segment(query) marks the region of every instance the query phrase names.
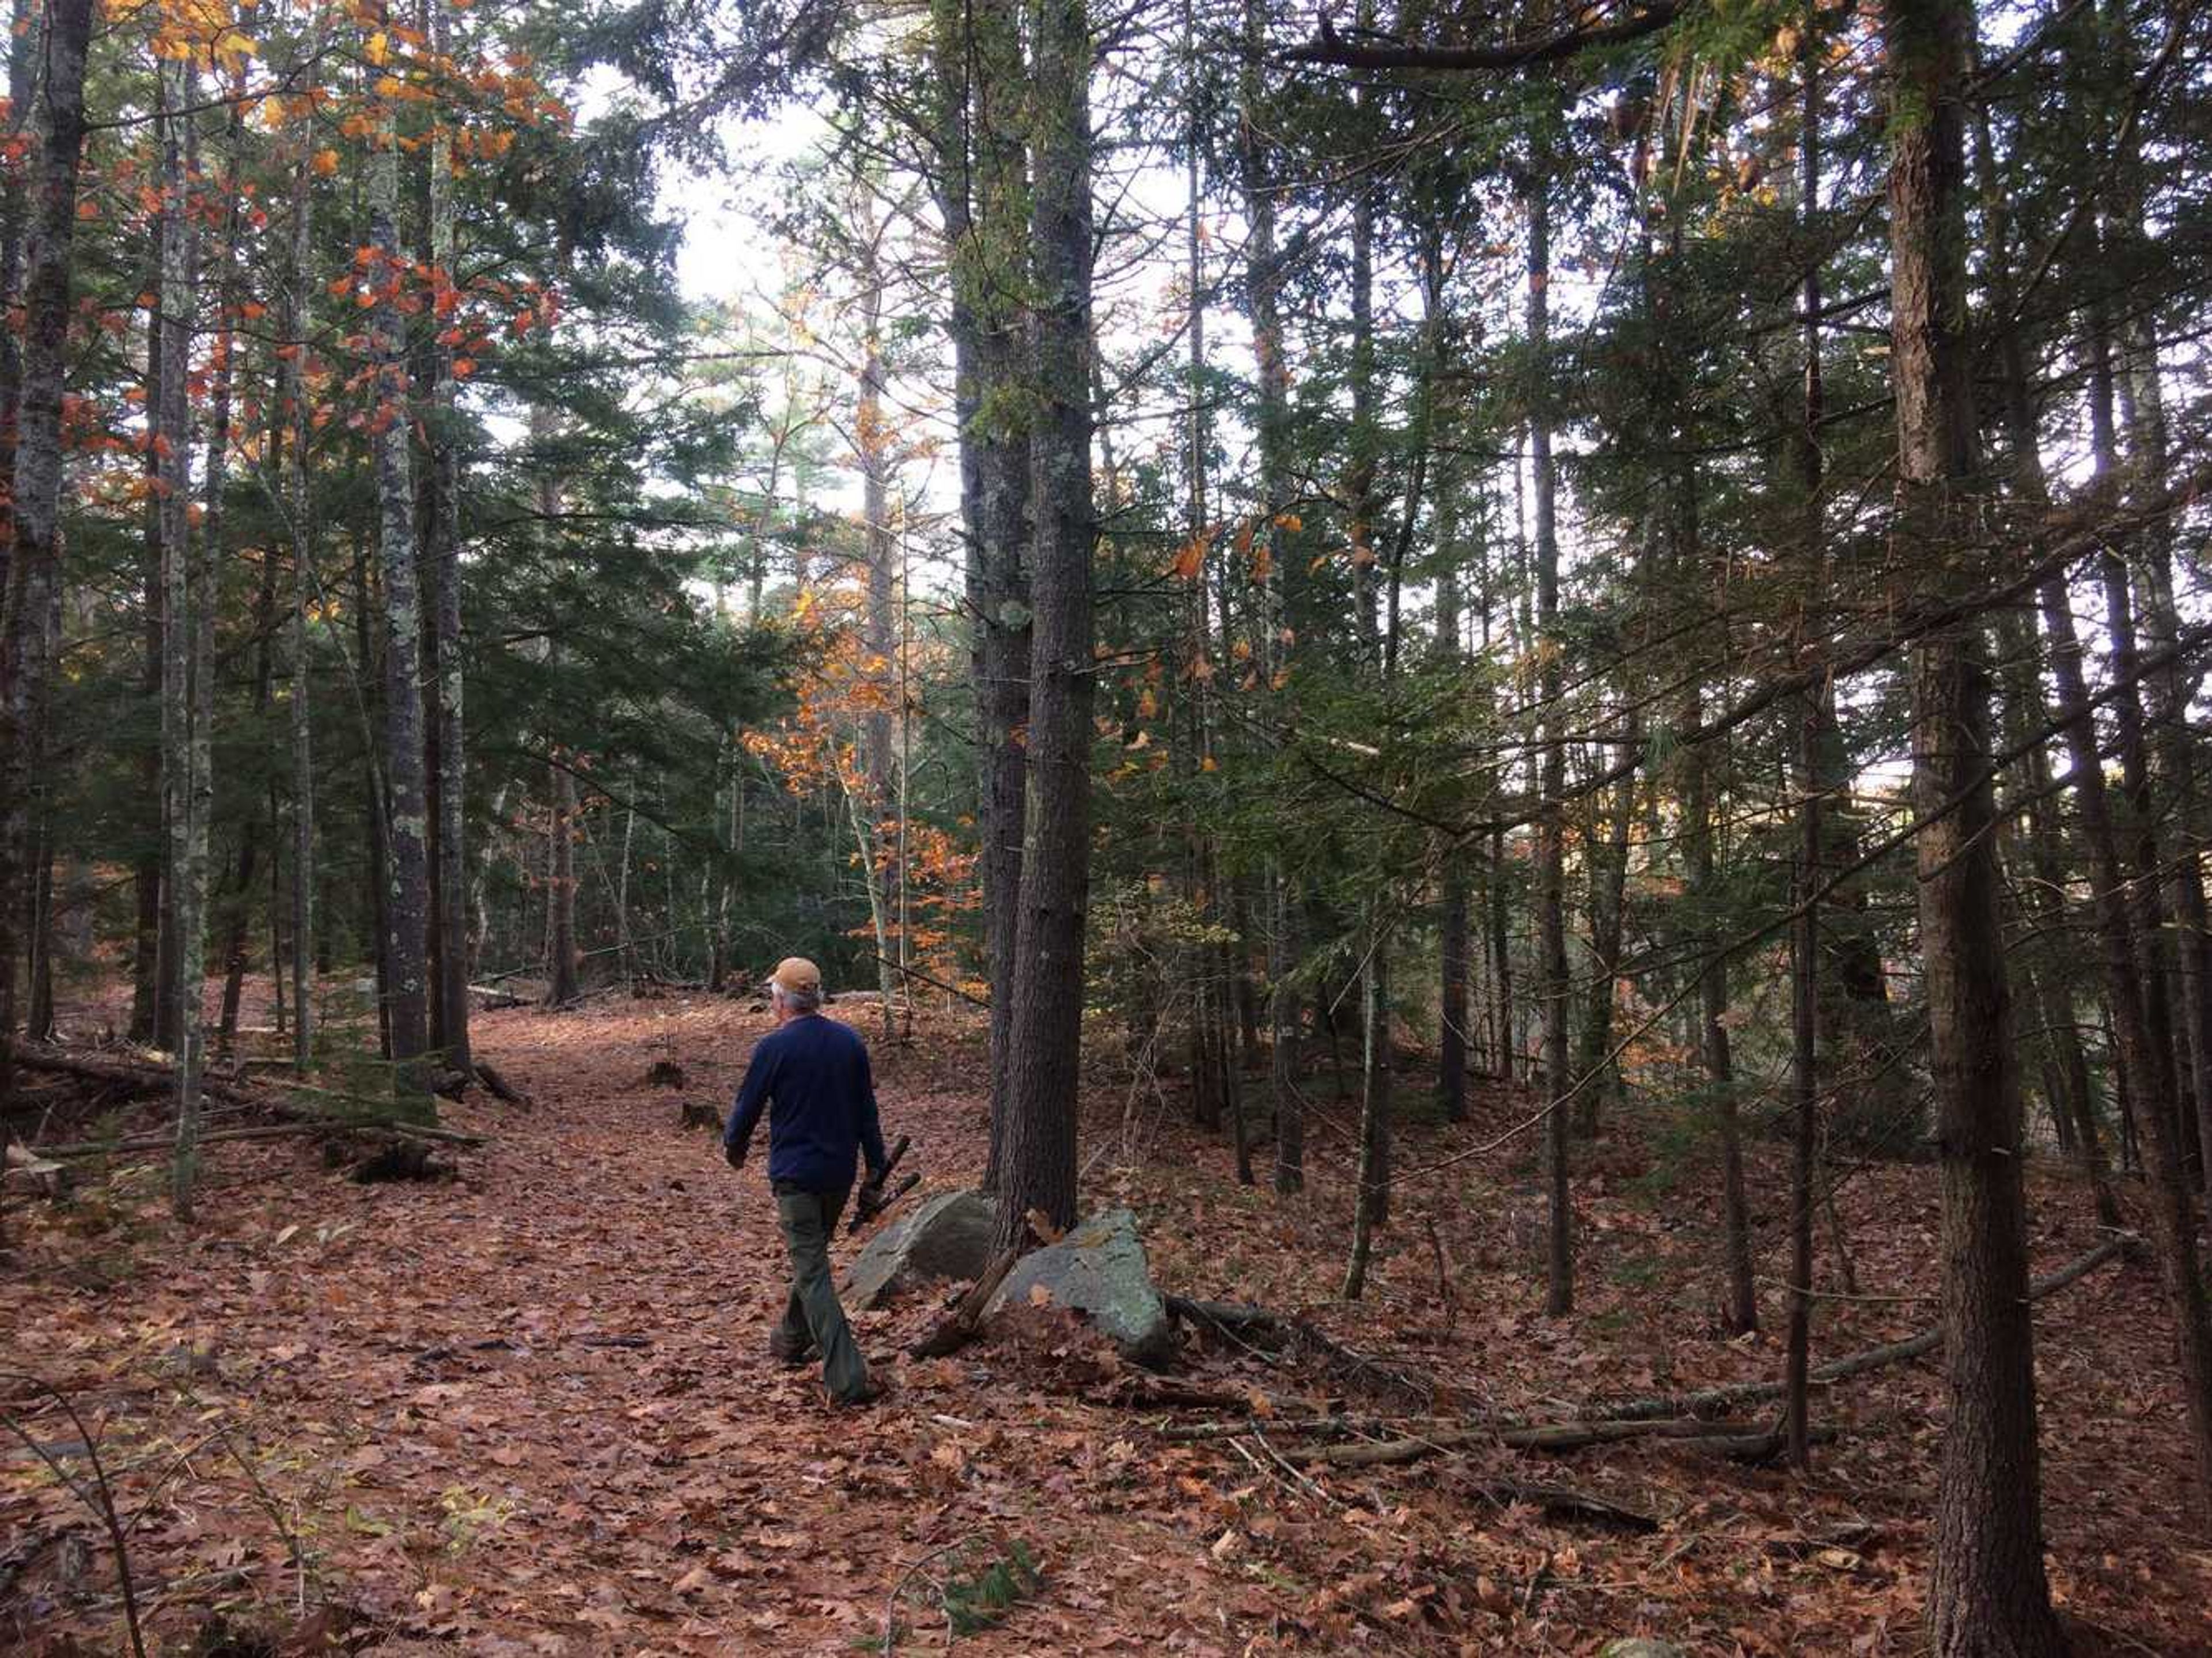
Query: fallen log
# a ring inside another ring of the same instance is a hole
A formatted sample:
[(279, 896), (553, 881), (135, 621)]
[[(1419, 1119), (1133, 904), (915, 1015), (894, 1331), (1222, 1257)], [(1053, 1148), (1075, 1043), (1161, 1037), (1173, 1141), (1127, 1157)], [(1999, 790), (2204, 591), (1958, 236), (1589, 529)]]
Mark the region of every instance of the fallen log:
[[(172, 1066), (149, 1061), (127, 1061), (88, 1059), (52, 1050), (26, 1047), (16, 1049), (14, 1060), (19, 1068), (43, 1074), (64, 1075), (149, 1092), (174, 1089), (175, 1080)], [(202, 1078), (203, 1091), (209, 1096), (232, 1103), (255, 1106), (268, 1103), (246, 1089), (210, 1074)]]
[(469, 993), (478, 999), (479, 1011), (498, 1011), (527, 1005), (524, 998), (495, 985), (487, 984), (473, 984), (468, 987)]
[(1727, 1424), (1692, 1418), (1633, 1421), (1587, 1420), (1510, 1427), (1493, 1424), (1476, 1424), (1408, 1435), (1383, 1441), (1287, 1447), (1281, 1451), (1285, 1459), (1300, 1464), (1350, 1467), (1401, 1464), (1472, 1446), (1486, 1445), (1558, 1454), (1634, 1439), (1660, 1437), (1695, 1442), (1734, 1436), (1749, 1438), (1766, 1431), (1753, 1424)]
[[(1614, 1402), (1593, 1402), (1586, 1412), (1590, 1418), (1624, 1422), (1688, 1416), (1781, 1398), (1787, 1388), (1784, 1382), (1776, 1381), (1728, 1384), (1692, 1392), (1650, 1396)], [(1875, 1346), (1817, 1366), (1809, 1373), (1812, 1383), (1830, 1385), (1925, 1355), (1941, 1347), (1943, 1334), (1939, 1326), (1906, 1339)], [(2124, 1253), (2136, 1240), (2133, 1234), (2117, 1234), (2063, 1266), (2031, 1282), (2027, 1299), (2033, 1303), (2067, 1287)]]
[(264, 1098), (253, 1102), (263, 1108), (289, 1118), (327, 1124), (340, 1129), (385, 1129), (417, 1138), (471, 1145), (483, 1144), (482, 1137), (438, 1126), (392, 1120), (382, 1114), (391, 1109), (391, 1098), (330, 1089), (294, 1081), (283, 1084), (284, 1092), (331, 1101), (337, 1105), (355, 1107), (369, 1114), (364, 1117), (348, 1116), (301, 1102)]
[[(274, 1139), (292, 1137), (352, 1134), (389, 1141), (416, 1142), (426, 1139), (467, 1145), (482, 1145), (482, 1137), (422, 1126), (358, 1121), (326, 1116), (299, 1117), (282, 1123), (205, 1131), (197, 1137), (199, 1144)], [(171, 1150), (175, 1143), (173, 1132), (110, 1139), (36, 1147), (37, 1155), (46, 1159), (73, 1159)]]

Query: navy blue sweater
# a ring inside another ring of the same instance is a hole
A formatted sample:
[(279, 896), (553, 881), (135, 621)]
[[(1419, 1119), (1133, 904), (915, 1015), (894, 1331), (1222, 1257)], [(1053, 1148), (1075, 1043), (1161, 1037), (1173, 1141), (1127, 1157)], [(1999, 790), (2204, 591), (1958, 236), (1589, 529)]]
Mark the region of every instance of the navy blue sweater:
[(726, 1130), (726, 1143), (743, 1153), (765, 1108), (769, 1115), (770, 1180), (791, 1181), (805, 1190), (826, 1193), (845, 1190), (854, 1182), (855, 1151), (864, 1151), (870, 1171), (880, 1169), (886, 1158), (866, 1044), (851, 1028), (818, 1014), (796, 1017), (757, 1043)]

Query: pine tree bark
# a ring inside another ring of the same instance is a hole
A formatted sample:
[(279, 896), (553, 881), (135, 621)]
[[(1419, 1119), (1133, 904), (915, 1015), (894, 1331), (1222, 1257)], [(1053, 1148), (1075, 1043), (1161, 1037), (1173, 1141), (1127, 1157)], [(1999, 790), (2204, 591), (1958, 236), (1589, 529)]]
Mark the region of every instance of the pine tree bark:
[[(59, 580), (63, 392), (73, 280), (73, 247), (79, 165), (85, 132), (84, 61), (92, 24), (92, 0), (48, 0), (30, 186), (12, 486), (13, 530), (0, 604), (0, 801), (24, 801), (52, 672), (46, 621)], [(0, 1098), (12, 1090), (12, 1054), (17, 1021), (15, 965), (25, 908), (21, 817), (12, 807), (0, 813)]]
[[(1547, 1313), (1558, 1317), (1571, 1311), (1574, 1303), (1573, 1210), (1569, 1171), (1571, 1121), (1570, 1114), (1569, 982), (1565, 918), (1565, 807), (1566, 725), (1564, 709), (1563, 646), (1558, 637), (1559, 571), (1550, 416), (1540, 393), (1529, 424), (1534, 503), (1537, 624), (1542, 659), (1539, 677), (1543, 726), (1535, 898), (1541, 960), (1544, 1084), (1550, 1104), (1545, 1124), (1545, 1158), (1547, 1195)], [(1528, 336), (1540, 386), (1548, 374), (1551, 179), (1540, 161), (1528, 185)]]
[[(291, 555), (289, 636), (292, 859), (290, 897), (294, 1005), (293, 1049), (295, 1068), (304, 1074), (310, 1066), (318, 1025), (312, 982), (318, 954), (314, 898), (315, 799), (310, 616), (317, 587), (308, 446), (313, 430), (305, 374), (313, 286), (313, 152), (304, 143), (294, 168), (278, 391), (290, 434), (283, 470)], [(322, 37), (319, 25), (311, 38), (319, 47)]]
[(908, 988), (897, 969), (903, 945), (891, 936), (901, 930), (892, 896), (903, 878), (895, 850), (898, 838), (891, 824), (901, 804), (896, 770), (904, 762), (894, 742), (899, 698), (898, 539), (892, 527), (892, 497), (896, 472), (895, 438), (884, 408), (889, 374), (881, 337), (884, 276), (879, 244), (886, 227), (878, 222), (866, 181), (855, 179), (853, 219), (860, 254), (861, 349), (854, 436), (861, 474), (866, 600), (862, 635), (871, 690), (861, 732), (866, 833), (861, 850), (878, 936), (877, 963), (884, 1036), (893, 1036), (896, 1001)]
[[(1463, 1121), (1467, 1116), (1470, 994), (1471, 895), (1466, 855), (1456, 842), (1443, 847), (1439, 913), (1439, 1011), (1437, 1098), (1443, 1118), (1452, 1124)], [(1462, 605), (1459, 537), (1459, 495), (1456, 478), (1449, 473), (1439, 480), (1436, 496), (1437, 537), (1442, 564), (1437, 576), (1434, 647), (1438, 659), (1449, 667), (1458, 665)]]
[(580, 993), (576, 933), (576, 878), (574, 852), (577, 803), (574, 780), (565, 768), (556, 765), (548, 768), (553, 804), (548, 836), (548, 949), (550, 965), (547, 1005), (559, 1008), (576, 1000)]
[[(1611, 1057), (1620, 958), (1626, 920), (1626, 887), (1637, 793), (1637, 774), (1632, 764), (1613, 786), (1602, 842), (1591, 836), (1589, 854), (1591, 979), (1576, 1073), (1582, 1079), (1583, 1091), (1576, 1114), (1577, 1133), (1586, 1139), (1596, 1136), (1604, 1101), (1619, 1088), (1619, 1068)], [(1622, 761), (1631, 761), (1642, 750), (1642, 723), (1632, 701), (1622, 712), (1617, 750)]]
[(1018, 737), (1029, 717), (1031, 630), (1027, 555), (1031, 496), (1024, 330), (1018, 301), (1028, 234), (1028, 180), (1022, 133), (1023, 54), (1012, 0), (938, 0), (933, 13), (937, 69), (940, 205), (945, 221), (961, 449), (963, 519), (967, 539), (965, 597), (972, 623), (971, 661), (979, 726), (979, 830), (989, 1007), (990, 1140), (983, 1188), (997, 1191), (1004, 1162), (1012, 1074), (1011, 1035), (1024, 845), (1024, 754)]
[[(2000, 920), (1990, 780), (1987, 673), (1978, 629), (1962, 624), (1926, 637), (1911, 650), (1914, 809), (1929, 823), (1917, 839), (1918, 903), (1936, 1109), (1942, 1209), (1942, 1312), (1950, 1410), (1940, 1474), (1928, 1621), (1937, 1658), (2054, 1658), (2064, 1650), (2045, 1572), (2018, 1089)], [(1899, 448), (1898, 582), (1917, 595), (1953, 572), (1977, 467), (1966, 348), (1959, 331), (1966, 308), (1963, 118), (1975, 16), (1967, 0), (1888, 0), (1884, 21), (1889, 102), (1893, 374)]]
[[(41, 33), (31, 0), (11, 0), (8, 46), (8, 138), (19, 139), (30, 122), (35, 85), (33, 74)], [(11, 314), (19, 301), (23, 269), (27, 204), (25, 172), (11, 167), (0, 181), (0, 306)], [(17, 444), (17, 411), (22, 387), (22, 349), (15, 330), (0, 328), (0, 481), (13, 485)], [(12, 497), (0, 500), (0, 599), (4, 599), (9, 562), (14, 544)]]
[(1032, 14), (1034, 126), (1031, 229), (1032, 276), (1038, 301), (1033, 326), (1037, 415), (1032, 439), (1036, 519), (1031, 562), (1035, 616), (1031, 657), (1028, 792), (1012, 1024), (1008, 1035), (1012, 1071), (999, 1204), (1001, 1245), (1018, 1242), (1031, 1209), (1061, 1228), (1076, 1218), (1076, 1139), (1089, 862), (1094, 514), (1091, 465), (1091, 149), (1087, 92), (1092, 52), (1085, 0), (1036, 0)]
[[(204, 871), (213, 806), (211, 765), (213, 635), (217, 571), (224, 548), (231, 428), (234, 416), (237, 311), (236, 271), (241, 213), (237, 173), (245, 123), (243, 66), (231, 73), (223, 167), (215, 181), (222, 203), (222, 225), (213, 276), (214, 334), (201, 542), (202, 630), (206, 638), (196, 698), (195, 789), (204, 795), (204, 808), (197, 820)], [(218, 1039), (226, 1050), (236, 1037), (259, 851), (260, 818), (249, 810), (240, 823), (237, 872), (222, 916), (224, 982), (217, 1026)], [(252, 707), (257, 729), (264, 717), (270, 696), (275, 557), (265, 550), (261, 555), (263, 580), (254, 604), (255, 686)], [(198, 758), (201, 749), (208, 750), (209, 771), (202, 776)]]
[[(1813, 1278), (1813, 1230), (1819, 1105), (1820, 911), (1817, 896), (1823, 872), (1822, 751), (1827, 691), (1825, 687), (1803, 696), (1798, 730), (1798, 767), (1803, 795), (1799, 809), (1796, 909), (1791, 943), (1792, 1093), (1794, 1116), (1790, 1224), (1791, 1247), (1784, 1416), (1785, 1451), (1793, 1467), (1809, 1466), (1811, 1439), (1809, 1379)], [(1825, 399), (1820, 325), (1822, 287), (1820, 261), (1808, 266), (1802, 289), (1803, 372), (1798, 471), (1804, 492), (1805, 561), (1817, 588), (1826, 588), (1827, 574), (1822, 492), (1824, 469), (1820, 438)], [(1820, 207), (1821, 148), (1820, 46), (1816, 10), (1808, 4), (1799, 48), (1802, 116), (1800, 219), (1809, 240)]]
[[(1296, 580), (1288, 531), (1283, 522), (1291, 492), (1289, 452), (1289, 386), (1281, 319), (1281, 263), (1277, 246), (1276, 201), (1260, 105), (1270, 0), (1243, 0), (1243, 56), (1239, 73), (1239, 168), (1247, 222), (1245, 286), (1255, 358), (1261, 494), (1266, 522), (1257, 540), (1266, 554), (1262, 608), (1267, 635), (1260, 655), (1267, 677), (1267, 704), (1283, 741), (1295, 716), (1294, 701), (1283, 694), (1292, 676), (1297, 635), (1290, 585)], [(1304, 1100), (1299, 1086), (1300, 996), (1292, 978), (1299, 955), (1297, 925), (1300, 910), (1279, 847), (1270, 850), (1263, 876), (1270, 1057), (1270, 1099), (1275, 1127), (1273, 1187), (1280, 1196), (1296, 1193), (1304, 1187)]]

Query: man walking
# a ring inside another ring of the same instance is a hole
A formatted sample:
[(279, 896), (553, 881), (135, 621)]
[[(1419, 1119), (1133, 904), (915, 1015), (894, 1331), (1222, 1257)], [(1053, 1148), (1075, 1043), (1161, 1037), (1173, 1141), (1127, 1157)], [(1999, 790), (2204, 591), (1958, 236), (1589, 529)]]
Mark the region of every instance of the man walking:
[(829, 1259), (829, 1244), (854, 1179), (856, 1151), (864, 1154), (870, 1179), (880, 1175), (887, 1162), (866, 1045), (852, 1028), (823, 1017), (821, 975), (813, 963), (793, 957), (779, 964), (768, 986), (777, 1029), (757, 1045), (725, 1133), (725, 1156), (732, 1169), (742, 1168), (751, 1137), (764, 1109), (769, 1113), (769, 1178), (793, 1278), (782, 1317), (768, 1340), (771, 1357), (796, 1366), (819, 1350), (829, 1395), (836, 1405), (864, 1404), (876, 1391), (836, 1295)]

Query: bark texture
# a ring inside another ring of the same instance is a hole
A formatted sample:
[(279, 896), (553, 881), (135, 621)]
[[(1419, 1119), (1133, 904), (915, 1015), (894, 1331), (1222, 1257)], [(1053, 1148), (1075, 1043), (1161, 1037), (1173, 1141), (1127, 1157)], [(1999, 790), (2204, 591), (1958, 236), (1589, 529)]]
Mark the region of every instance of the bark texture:
[(1089, 858), (1094, 513), (1091, 467), (1091, 143), (1087, 90), (1092, 50), (1085, 0), (1039, 0), (1032, 15), (1032, 91), (1037, 113), (1033, 146), (1032, 276), (1039, 305), (1034, 320), (1036, 421), (1032, 442), (1036, 521), (1031, 565), (1036, 617), (1031, 651), (1027, 805), (1009, 1050), (1011, 1064), (1000, 1191), (1001, 1242), (1016, 1242), (1032, 1208), (1058, 1228), (1075, 1219), (1076, 1139)]
[[(1915, 810), (1935, 819), (1917, 840), (1919, 920), (1929, 1011), (1942, 1202), (1942, 1323), (1950, 1406), (1941, 1469), (1928, 1618), (1938, 1658), (2039, 1658), (2063, 1652), (2042, 1558), (2039, 1466), (2020, 1138), (2020, 1107), (2000, 916), (1989, 761), (1989, 683), (1978, 629), (1961, 624), (1927, 636), (1911, 650)], [(1929, 572), (1952, 580), (1975, 465), (1975, 432), (1962, 328), (1966, 310), (1963, 118), (1974, 17), (1967, 0), (1890, 0), (1884, 20), (1890, 102), (1893, 356), (1899, 468), (1897, 580), (1924, 592)]]

